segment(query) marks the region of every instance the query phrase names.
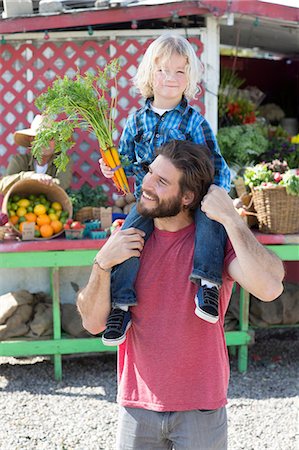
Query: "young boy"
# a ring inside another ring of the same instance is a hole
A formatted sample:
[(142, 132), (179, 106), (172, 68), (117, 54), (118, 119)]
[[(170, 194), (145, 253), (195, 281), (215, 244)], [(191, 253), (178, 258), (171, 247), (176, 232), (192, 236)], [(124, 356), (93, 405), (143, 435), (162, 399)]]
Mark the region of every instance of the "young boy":
[[(126, 175), (135, 177), (135, 197), (140, 197), (142, 181), (148, 166), (155, 158), (155, 149), (172, 140), (188, 140), (205, 145), (210, 149), (215, 168), (214, 183), (230, 191), (230, 173), (227, 165), (220, 153), (216, 139), (208, 123), (201, 114), (189, 105), (188, 100), (195, 98), (202, 75), (202, 67), (191, 44), (183, 36), (167, 32), (151, 43), (144, 55), (133, 81), (142, 96), (146, 99), (145, 106), (129, 116), (118, 146), (120, 154), (128, 163), (125, 167)], [(226, 237), (226, 233), (222, 225), (208, 218), (199, 208), (195, 214), (196, 233), (193, 270), (189, 278), (199, 286), (195, 301), (196, 305), (195, 314), (202, 319), (212, 323), (218, 322), (218, 291), (222, 281), (222, 270)], [(112, 270), (112, 310), (107, 322), (107, 327), (102, 336), (103, 343), (107, 345), (119, 345), (124, 341), (131, 322), (129, 307), (137, 304), (134, 285), (139, 266), (139, 258), (132, 258)], [(136, 227), (146, 232), (146, 240), (153, 229), (153, 220), (142, 218), (133, 207), (122, 228)], [(101, 158), (100, 165), (103, 175), (109, 179), (114, 175)]]

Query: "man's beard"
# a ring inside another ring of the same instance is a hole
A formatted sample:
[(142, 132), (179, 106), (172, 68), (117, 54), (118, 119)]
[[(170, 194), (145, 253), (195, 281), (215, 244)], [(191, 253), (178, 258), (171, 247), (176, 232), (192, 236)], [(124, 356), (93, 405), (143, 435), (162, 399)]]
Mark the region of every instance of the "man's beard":
[(155, 208), (151, 209), (146, 208), (142, 203), (142, 196), (137, 203), (137, 209), (138, 213), (144, 217), (149, 218), (160, 218), (171, 217), (175, 216), (181, 212), (182, 208), (182, 195), (181, 193), (167, 200), (159, 200), (158, 196), (150, 195), (159, 203)]

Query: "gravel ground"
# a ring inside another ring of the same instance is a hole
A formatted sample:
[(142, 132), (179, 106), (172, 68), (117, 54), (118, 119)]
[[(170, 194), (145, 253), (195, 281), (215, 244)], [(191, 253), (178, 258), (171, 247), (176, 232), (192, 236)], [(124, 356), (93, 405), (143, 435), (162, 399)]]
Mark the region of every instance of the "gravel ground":
[[(53, 380), (53, 366), (47, 358), (0, 358), (0, 450), (7, 450), (113, 450), (117, 420), (116, 389), (116, 358), (114, 354), (65, 358), (63, 364), (63, 381), (58, 383)], [(236, 357), (231, 357), (231, 376), (228, 411), (229, 423), (229, 450), (298, 450), (298, 379), (299, 329), (292, 328), (281, 330), (257, 330), (255, 344), (249, 348), (249, 368), (246, 374), (238, 374)]]

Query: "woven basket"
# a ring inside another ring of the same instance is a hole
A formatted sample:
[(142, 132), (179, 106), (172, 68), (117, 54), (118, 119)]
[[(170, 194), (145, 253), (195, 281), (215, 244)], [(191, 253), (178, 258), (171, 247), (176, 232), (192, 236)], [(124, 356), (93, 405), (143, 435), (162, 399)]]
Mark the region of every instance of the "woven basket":
[(253, 188), (252, 192), (254, 205), (257, 215), (260, 231), (265, 233), (280, 234), (287, 234), (299, 232), (299, 196), (288, 195), (284, 186), (275, 186), (275, 187)]
[[(72, 204), (68, 196), (64, 190), (59, 186), (55, 184), (50, 186), (43, 183), (37, 180), (22, 180), (15, 183), (4, 196), (2, 207), (2, 211), (8, 215), (7, 207), (7, 203), (11, 195), (15, 194), (19, 194), (23, 196), (33, 194), (45, 194), (51, 202), (57, 201), (61, 203), (63, 210), (68, 211), (70, 219), (72, 216)], [(60, 232), (48, 238), (35, 238), (35, 240), (40, 240), (51, 239), (56, 237), (62, 234), (64, 230), (61, 230)], [(20, 235), (22, 234), (11, 224), (12, 228)]]

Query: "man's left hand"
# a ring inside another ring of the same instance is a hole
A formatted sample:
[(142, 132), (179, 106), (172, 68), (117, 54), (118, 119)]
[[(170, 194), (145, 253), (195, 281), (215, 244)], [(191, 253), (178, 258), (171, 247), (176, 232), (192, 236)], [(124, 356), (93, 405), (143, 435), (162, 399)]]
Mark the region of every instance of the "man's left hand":
[(216, 185), (211, 185), (207, 193), (204, 197), (201, 203), (201, 209), (207, 216), (209, 218), (223, 224), (224, 225), (227, 219), (230, 219), (236, 215), (236, 217), (239, 217), (233, 205), (233, 201), (228, 194), (224, 189)]

